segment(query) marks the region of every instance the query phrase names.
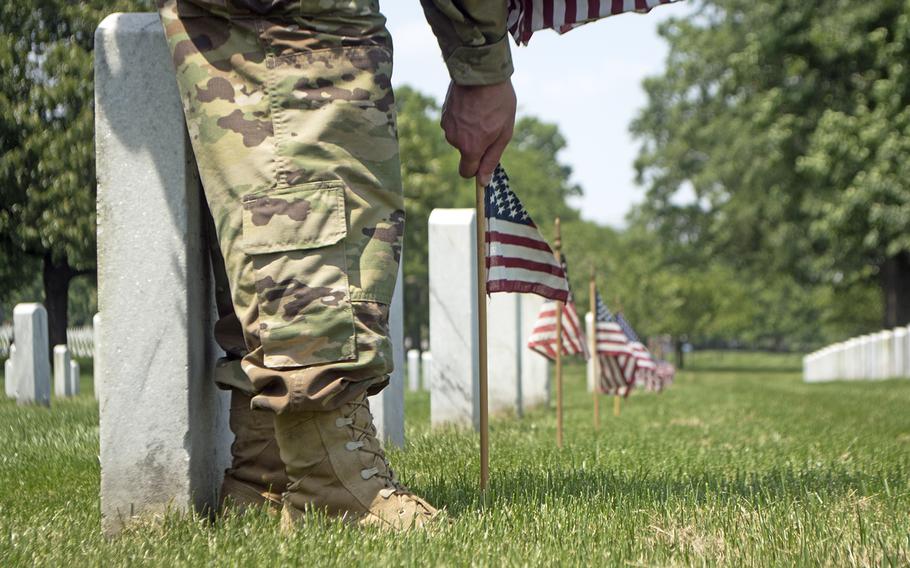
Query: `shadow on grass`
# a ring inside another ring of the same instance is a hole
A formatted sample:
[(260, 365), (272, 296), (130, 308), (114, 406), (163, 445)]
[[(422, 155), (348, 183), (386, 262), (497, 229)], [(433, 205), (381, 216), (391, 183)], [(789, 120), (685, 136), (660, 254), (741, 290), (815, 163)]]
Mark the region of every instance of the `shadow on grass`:
[(910, 487), (903, 468), (897, 467), (884, 472), (850, 472), (828, 468), (817, 471), (800, 471), (776, 469), (761, 473), (738, 472), (728, 475), (650, 475), (646, 472), (570, 471), (536, 472), (518, 471), (495, 472), (486, 501), (480, 496), (475, 480), (461, 476), (447, 483), (429, 482), (413, 488), (418, 494), (425, 495), (431, 503), (444, 505), (453, 518), (477, 513), (489, 505), (542, 505), (568, 501), (632, 504), (637, 508), (659, 508), (666, 502), (683, 502), (694, 504), (722, 501), (746, 501), (755, 506), (784, 502), (789, 503), (809, 498), (825, 500), (850, 494), (864, 496), (907, 491)]

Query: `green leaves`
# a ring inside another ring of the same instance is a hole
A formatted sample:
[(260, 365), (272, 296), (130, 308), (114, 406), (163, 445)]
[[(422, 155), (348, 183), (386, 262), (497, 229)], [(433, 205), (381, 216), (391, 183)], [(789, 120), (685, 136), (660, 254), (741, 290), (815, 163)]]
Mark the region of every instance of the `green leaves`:
[(92, 38), (96, 25), (110, 12), (152, 8), (149, 1), (108, 1), (96, 0), (73, 3), (59, 0), (36, 3), (3, 2), (0, 6), (0, 260), (0, 294), (9, 288), (3, 281), (19, 283), (31, 279), (32, 275), (19, 260), (23, 255), (42, 257), (49, 255), (56, 263), (67, 263), (75, 269), (93, 269), (95, 261), (95, 205)]
[[(803, 329), (812, 330), (821, 313), (845, 310), (810, 300), (817, 293), (833, 304), (857, 297), (851, 287), (860, 286), (866, 299), (883, 263), (910, 249), (910, 191), (907, 187), (910, 158), (910, 76), (908, 72), (908, 4), (902, 0), (851, 2), (832, 0), (801, 4), (780, 0), (758, 3), (733, 0), (701, 0), (698, 13), (684, 21), (671, 21), (661, 28), (671, 47), (666, 72), (644, 84), (650, 101), (632, 125), (632, 131), (644, 144), (635, 166), (649, 193), (638, 217), (665, 238), (708, 253), (698, 271), (703, 272), (719, 262), (734, 269), (744, 288), (760, 281), (765, 292), (774, 291), (779, 301), (767, 303), (777, 319), (767, 321), (769, 334), (791, 316), (781, 308), (804, 313)], [(674, 199), (686, 188), (694, 192), (701, 213), (689, 217), (698, 229), (678, 224), (686, 209)], [(792, 286), (801, 291), (803, 303), (786, 301)], [(789, 337), (814, 337), (787, 323)], [(830, 336), (829, 331), (816, 329), (815, 342)], [(898, 305), (887, 305), (889, 315), (901, 312)], [(880, 302), (865, 306), (880, 315)], [(878, 325), (865, 316), (863, 325)]]

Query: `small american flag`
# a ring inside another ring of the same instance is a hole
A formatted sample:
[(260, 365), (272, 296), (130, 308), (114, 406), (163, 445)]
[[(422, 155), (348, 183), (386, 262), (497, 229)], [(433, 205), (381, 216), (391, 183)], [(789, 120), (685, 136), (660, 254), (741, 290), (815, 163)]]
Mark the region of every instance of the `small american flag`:
[(627, 12), (647, 12), (658, 5), (671, 3), (678, 0), (509, 0), (507, 25), (516, 42), (527, 44), (534, 32), (543, 29), (553, 29), (561, 34), (583, 24), (603, 18)]
[(595, 292), (596, 313), (595, 318), (595, 334), (597, 354), (601, 373), (600, 382), (600, 391), (607, 394), (627, 396), (635, 380), (636, 360), (631, 354), (631, 346), (629, 340), (620, 326), (615, 320), (599, 293)]
[(629, 339), (630, 343), (630, 351), (632, 356), (635, 360), (636, 370), (636, 382), (646, 385), (653, 380), (652, 374), (656, 368), (656, 364), (651, 354), (641, 342), (634, 330), (621, 313), (617, 313), (615, 319)]
[(668, 362), (662, 360), (657, 363), (653, 378), (652, 384), (648, 385), (651, 390), (661, 391), (669, 386), (674, 380), (676, 371), (674, 366)]
[(569, 287), (564, 268), (556, 261), (554, 253), (509, 185), (509, 180), (501, 165), (495, 169), (491, 182), (485, 187), (487, 293), (502, 292), (535, 293), (551, 300), (566, 302), (569, 298)]
[[(528, 342), (528, 347), (552, 360), (556, 358), (556, 327), (557, 301), (549, 300), (542, 305)], [(570, 292), (562, 311), (562, 353), (568, 355), (580, 354), (587, 360), (589, 356), (582, 326)], [(563, 261), (563, 268), (566, 274), (568, 272)]]

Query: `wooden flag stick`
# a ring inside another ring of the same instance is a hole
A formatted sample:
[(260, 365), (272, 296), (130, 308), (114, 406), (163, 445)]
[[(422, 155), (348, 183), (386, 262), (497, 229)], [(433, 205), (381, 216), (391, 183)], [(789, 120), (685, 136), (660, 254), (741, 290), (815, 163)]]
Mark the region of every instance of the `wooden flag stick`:
[(488, 415), (488, 376), (487, 353), (487, 327), (485, 229), (485, 186), (477, 179), (476, 186), (475, 222), (476, 228), (477, 306), (478, 319), (479, 375), (479, 418), (480, 440), (480, 491), (486, 491), (489, 481), (489, 438)]
[[(562, 373), (562, 337), (563, 331), (562, 326), (563, 302), (556, 302), (556, 329), (555, 362), (555, 376), (557, 396), (557, 448), (563, 448), (563, 396)], [(557, 263), (561, 263), (561, 241), (560, 220), (558, 216), (555, 220), (555, 231), (554, 252)]]
[(599, 358), (597, 355), (596, 335), (597, 329), (596, 285), (594, 268), (592, 266), (589, 287), (589, 295), (590, 311), (592, 315), (592, 322), (591, 337), (589, 338), (590, 352), (594, 372), (592, 389), (593, 403), (593, 418), (595, 430), (598, 430), (600, 425), (599, 406), (599, 390), (600, 377)]
[[(614, 397), (613, 413), (615, 417), (619, 417), (621, 412), (621, 398), (619, 394), (615, 394)], [(618, 297), (616, 297), (614, 305), (616, 306), (617, 313), (622, 313), (622, 307)]]

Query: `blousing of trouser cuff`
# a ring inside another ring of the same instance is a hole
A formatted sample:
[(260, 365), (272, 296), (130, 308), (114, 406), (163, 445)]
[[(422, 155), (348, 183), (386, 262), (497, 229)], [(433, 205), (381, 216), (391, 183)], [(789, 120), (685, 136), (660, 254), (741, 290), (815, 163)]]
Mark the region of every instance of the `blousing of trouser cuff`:
[(388, 305), (369, 302), (352, 302), (355, 314), (357, 358), (349, 362), (340, 362), (290, 369), (285, 368), (272, 370), (251, 361), (262, 357), (248, 357), (243, 361), (236, 359), (219, 359), (215, 369), (215, 381), (223, 388), (235, 388), (254, 396), (252, 406), (277, 412), (325, 410), (336, 409), (365, 392), (370, 395), (377, 393), (387, 385), (393, 366), (391, 343), (388, 337)]

